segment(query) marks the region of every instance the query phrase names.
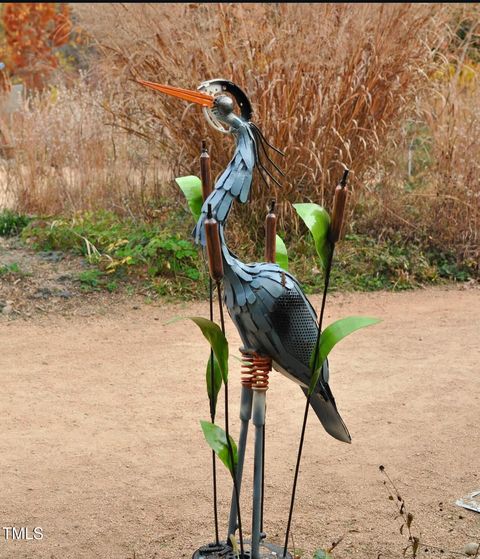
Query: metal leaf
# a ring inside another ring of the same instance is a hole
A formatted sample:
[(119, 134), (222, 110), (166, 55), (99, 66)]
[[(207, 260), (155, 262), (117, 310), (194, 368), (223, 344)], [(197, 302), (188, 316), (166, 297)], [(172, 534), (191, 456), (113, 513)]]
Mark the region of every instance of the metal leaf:
[(202, 192), (202, 183), (200, 178), (196, 176), (185, 176), (176, 178), (175, 181), (178, 185), (184, 194), (192, 214), (196, 222), (200, 218), (203, 201)]
[[(337, 343), (350, 334), (357, 330), (380, 322), (380, 319), (357, 316), (351, 316), (339, 320), (331, 324), (322, 332), (319, 345), (319, 349), (317, 357), (315, 361), (315, 371), (312, 376), (308, 392), (311, 395), (314, 391), (322, 370), (322, 366), (324, 361), (330, 352)], [(312, 360), (315, 358), (312, 354)]]
[(229, 352), (228, 343), (223, 333), (217, 324), (203, 317), (187, 317), (191, 320), (200, 328), (204, 337), (208, 340), (217, 360), (224, 383), (228, 382), (228, 354)]
[[(215, 414), (218, 394), (221, 388), (222, 384), (222, 375), (218, 361), (216, 357), (215, 358), (215, 353), (211, 353), (210, 357), (207, 364), (206, 373), (206, 379), (207, 391), (210, 403), (211, 409), (211, 413), (214, 417)], [(212, 384), (212, 375), (213, 377), (213, 387)]]
[(282, 238), (277, 234), (276, 237), (276, 263), (282, 268), (286, 271), (288, 271), (288, 255), (286, 246)]
[(330, 217), (327, 211), (320, 205), (312, 203), (298, 203), (293, 206), (310, 231), (314, 240), (316, 250), (320, 258), (323, 267), (326, 268), (331, 248), (331, 244), (328, 239), (328, 233), (330, 225)]
[(232, 461), (225, 431), (223, 429), (216, 425), (207, 421), (200, 421), (203, 433), (206, 440), (209, 445), (233, 476), (238, 460), (237, 447), (231, 435), (229, 438), (232, 450), (233, 460), (233, 464)]

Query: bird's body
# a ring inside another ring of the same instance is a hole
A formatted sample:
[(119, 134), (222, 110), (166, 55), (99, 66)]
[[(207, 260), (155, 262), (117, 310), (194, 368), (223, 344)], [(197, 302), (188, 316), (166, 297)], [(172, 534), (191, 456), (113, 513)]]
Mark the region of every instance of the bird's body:
[[(194, 231), (194, 237), (198, 243), (205, 245), (205, 232), (204, 223), (210, 206), (213, 215), (219, 224), (223, 259), (225, 304), (246, 349), (272, 358), (274, 368), (301, 386), (305, 393), (309, 385), (311, 374), (310, 360), (314, 350), (318, 332), (318, 323), (315, 311), (303, 292), (296, 278), (274, 263), (245, 264), (230, 251), (225, 240), (225, 224), (234, 200), (244, 203), (248, 201), (254, 168), (258, 161), (259, 139), (252, 125), (232, 113), (229, 123), (236, 142), (236, 148), (232, 159), (224, 172), (217, 181), (214, 189), (202, 207), (202, 213)], [(328, 364), (324, 363), (322, 376), (311, 399), (311, 405), (328, 433), (341, 441), (350, 442), (350, 435), (337, 410), (333, 395), (328, 384)]]

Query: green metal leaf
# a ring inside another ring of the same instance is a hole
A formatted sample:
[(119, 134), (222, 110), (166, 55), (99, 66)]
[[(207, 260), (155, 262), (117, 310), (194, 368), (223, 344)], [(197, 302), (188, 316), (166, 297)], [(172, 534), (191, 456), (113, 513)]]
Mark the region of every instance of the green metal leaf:
[(352, 316), (338, 320), (327, 327), (321, 334), (319, 346), (319, 350), (315, 364), (315, 371), (312, 376), (309, 388), (309, 394), (313, 393), (317, 384), (322, 368), (322, 364), (335, 345), (344, 338), (355, 331), (360, 329), (380, 322), (380, 319), (367, 317), (356, 316)]
[(292, 205), (302, 219), (310, 231), (314, 240), (316, 250), (324, 268), (326, 268), (331, 248), (331, 244), (328, 240), (328, 234), (330, 223), (330, 217), (328, 213), (323, 207), (313, 203), (300, 203)]
[(237, 465), (238, 460), (237, 447), (231, 435), (229, 438), (231, 445), (233, 457), (233, 465), (232, 462), (230, 452), (225, 431), (223, 429), (216, 425), (207, 421), (200, 421), (204, 436), (209, 445), (233, 476)]
[(204, 336), (208, 341), (213, 350), (219, 366), (224, 383), (228, 382), (228, 354), (229, 352), (228, 343), (224, 335), (218, 325), (208, 319), (201, 317), (187, 317), (199, 326)]
[(288, 271), (288, 255), (286, 246), (284, 242), (280, 236), (276, 234), (276, 263), (282, 268), (286, 271)]
[(185, 176), (176, 178), (175, 181), (178, 185), (184, 194), (195, 221), (198, 221), (201, 213), (201, 209), (203, 204), (202, 187), (201, 179), (196, 176)]
[[(210, 402), (211, 408), (212, 413), (215, 414), (218, 394), (221, 388), (222, 384), (222, 375), (218, 361), (214, 354), (215, 353), (211, 354), (207, 364), (206, 373), (206, 377), (207, 391)], [(212, 384), (212, 364), (213, 366), (213, 387)]]

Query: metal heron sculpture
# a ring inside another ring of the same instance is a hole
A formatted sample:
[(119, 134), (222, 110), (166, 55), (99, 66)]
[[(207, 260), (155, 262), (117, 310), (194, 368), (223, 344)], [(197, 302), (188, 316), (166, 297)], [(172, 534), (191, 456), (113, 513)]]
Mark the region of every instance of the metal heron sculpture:
[[(254, 168), (267, 185), (266, 175), (279, 184), (273, 173), (283, 173), (269, 156), (270, 149), (280, 152), (267, 141), (260, 130), (252, 121), (252, 106), (247, 96), (241, 88), (229, 80), (217, 79), (202, 83), (197, 92), (141, 80), (136, 80), (146, 87), (202, 106), (208, 122), (218, 131), (232, 135), (236, 145), (232, 160), (216, 182), (214, 189), (204, 202), (201, 214), (194, 231), (195, 242), (206, 246), (205, 221), (213, 216), (219, 225), (225, 306), (243, 342), (242, 352), (248, 365), (255, 358), (261, 369), (262, 357), (270, 359), (275, 369), (295, 382), (307, 394), (312, 372), (311, 360), (318, 339), (319, 331), (317, 315), (296, 278), (273, 262), (248, 264), (241, 261), (228, 247), (225, 238), (226, 223), (234, 201), (245, 203), (249, 200)], [(254, 380), (260, 379), (259, 385), (246, 382), (242, 387), (240, 418), (241, 424), (238, 452), (237, 479), (240, 486), (249, 421), (252, 417), (256, 430), (255, 448), (254, 499), (252, 526), (252, 559), (260, 557), (258, 550), (262, 525), (260, 500), (263, 493), (261, 486), (262, 480), (265, 410), (265, 387), (260, 373)], [(343, 442), (351, 443), (349, 432), (338, 411), (329, 383), (328, 361), (325, 361), (315, 392), (310, 397), (310, 404), (326, 431), (333, 437)], [(228, 536), (236, 531), (235, 495), (232, 500)], [(235, 101), (240, 110), (240, 114), (235, 113)]]

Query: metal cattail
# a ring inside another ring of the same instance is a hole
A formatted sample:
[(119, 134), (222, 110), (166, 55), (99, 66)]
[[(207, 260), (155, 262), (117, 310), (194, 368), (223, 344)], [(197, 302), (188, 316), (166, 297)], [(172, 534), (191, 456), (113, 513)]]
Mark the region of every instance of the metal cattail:
[(211, 162), (206, 145), (206, 141), (203, 139), (201, 144), (202, 148), (200, 159), (201, 178), (202, 184), (202, 190), (203, 200), (205, 201), (212, 191), (211, 168)]
[(211, 206), (209, 203), (208, 208), (207, 218), (204, 223), (205, 227), (206, 241), (208, 258), (210, 275), (213, 281), (217, 283), (220, 282), (224, 275), (221, 243), (220, 239), (218, 223), (212, 215)]
[(346, 187), (346, 183), (349, 171), (350, 170), (346, 169), (340, 182), (335, 191), (331, 225), (329, 233), (329, 239), (332, 243), (336, 243), (341, 236), (346, 202), (348, 191)]
[(272, 200), (270, 206), (269, 211), (266, 217), (265, 222), (265, 261), (274, 263), (276, 259), (276, 233), (277, 217), (274, 212), (276, 200)]

